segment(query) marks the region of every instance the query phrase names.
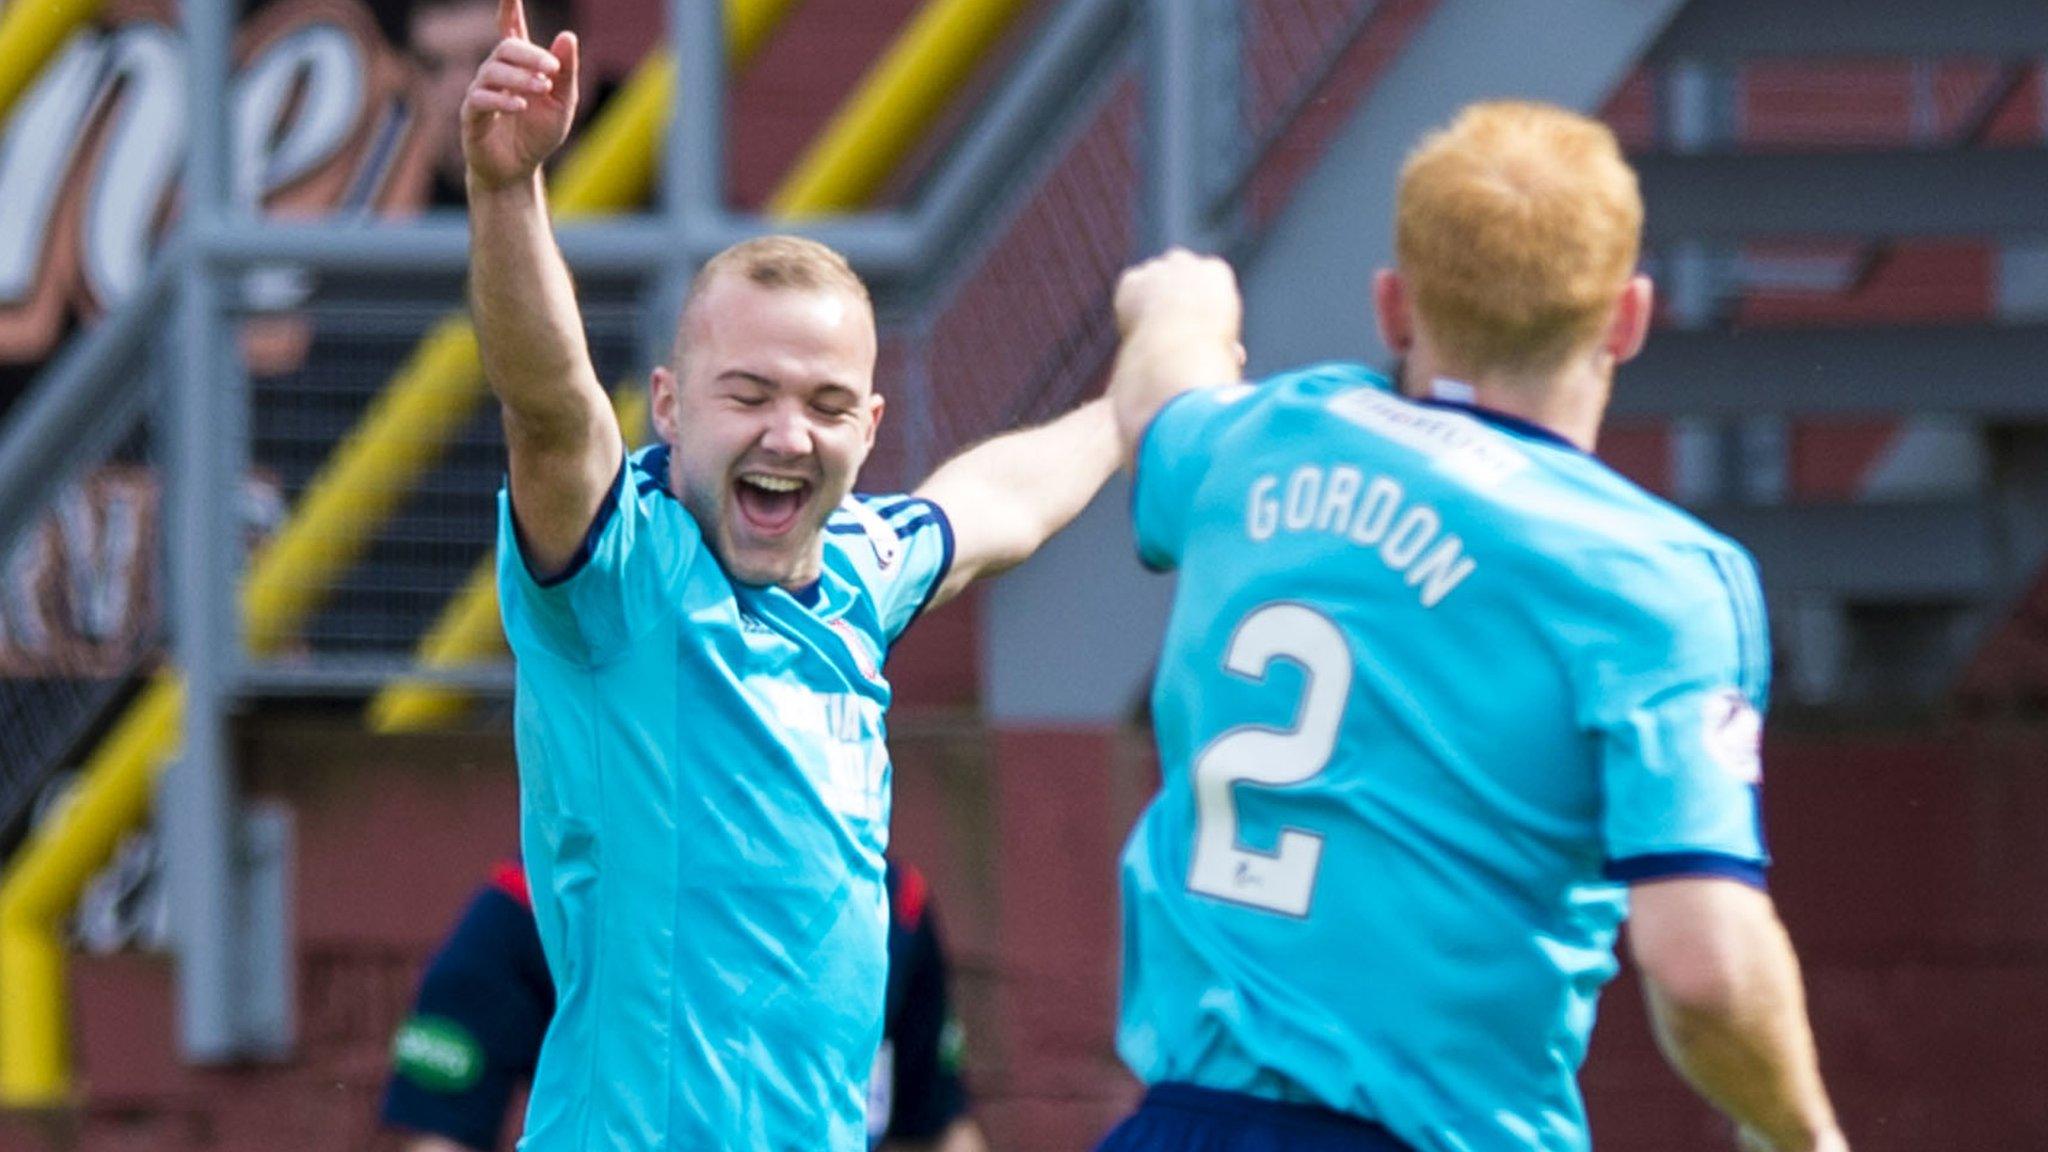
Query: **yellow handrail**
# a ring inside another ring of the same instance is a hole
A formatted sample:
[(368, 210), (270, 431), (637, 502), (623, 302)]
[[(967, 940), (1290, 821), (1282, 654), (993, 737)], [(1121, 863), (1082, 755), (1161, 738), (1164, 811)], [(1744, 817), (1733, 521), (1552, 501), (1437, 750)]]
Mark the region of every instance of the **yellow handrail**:
[[(943, 110), (947, 99), (968, 79), (973, 66), (1024, 8), (1023, 0), (932, 0), (920, 12), (771, 197), (771, 213), (784, 218), (816, 216), (860, 205), (870, 199), (888, 173)], [(494, 582), (494, 560), (489, 557), (474, 571), (419, 644), (415, 655), (429, 668), (460, 667), (502, 650), (503, 641)], [(467, 693), (420, 680), (400, 680), (386, 687), (369, 705), (370, 726), (381, 732), (420, 731), (453, 722), (466, 709)]]
[(102, 0), (13, 0), (0, 14), (0, 126), (4, 126), (13, 107), (77, 28), (98, 14)]
[[(66, 1048), (63, 958), (57, 924), (93, 870), (105, 863), (120, 835), (142, 819), (156, 772), (171, 758), (180, 737), (178, 681), (160, 675), (133, 704), (82, 769), (75, 798), (28, 839), (0, 882), (0, 1107), (60, 1106), (70, 1090)], [(298, 630), (338, 570), (358, 556), (370, 532), (438, 453), (439, 446), (484, 395), (473, 331), (465, 319), (449, 318), (436, 327), (313, 481), (292, 518), (252, 560), (242, 599), (245, 640), (254, 655), (273, 654)], [(646, 198), (675, 77), (673, 61), (658, 53), (643, 64), (565, 158), (551, 185), (557, 214), (564, 217), (616, 210)], [(729, 59), (736, 65), (751, 57), (795, 0), (727, 0)], [(14, 0), (13, 8), (40, 6), (46, 0)]]
[(0, 1104), (19, 1107), (61, 1104), (68, 1089), (62, 942), (56, 929), (59, 919), (74, 905), (87, 879), (112, 853), (121, 835), (141, 822), (146, 813), (156, 769), (175, 752), (184, 693), (182, 682), (171, 673), (155, 675), (99, 748), (91, 766), (57, 812), (32, 831), (0, 887), (0, 1058)]
[(844, 211), (868, 202), (1025, 6), (1025, 0), (933, 0), (925, 5), (800, 162), (769, 202), (769, 214), (794, 219)]

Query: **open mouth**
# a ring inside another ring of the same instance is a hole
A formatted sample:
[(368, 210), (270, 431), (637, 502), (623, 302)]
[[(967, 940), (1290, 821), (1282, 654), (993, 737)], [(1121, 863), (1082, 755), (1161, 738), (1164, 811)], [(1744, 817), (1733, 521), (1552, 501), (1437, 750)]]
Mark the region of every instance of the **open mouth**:
[(788, 531), (796, 522), (812, 490), (809, 482), (801, 479), (755, 472), (740, 475), (734, 484), (734, 501), (742, 520), (753, 533), (765, 536), (776, 536)]

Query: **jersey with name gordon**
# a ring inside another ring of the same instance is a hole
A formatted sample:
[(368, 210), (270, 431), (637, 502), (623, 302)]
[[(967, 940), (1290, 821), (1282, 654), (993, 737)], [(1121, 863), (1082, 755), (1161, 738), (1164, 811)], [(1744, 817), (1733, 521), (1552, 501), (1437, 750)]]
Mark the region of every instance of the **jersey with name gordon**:
[(1760, 591), (1746, 552), (1543, 429), (1473, 407), (1406, 400), (1366, 368), (1337, 364), (1175, 398), (1155, 419), (1140, 448), (1133, 503), (1141, 559), (1181, 571), (1153, 698), (1163, 783), (1124, 851), (1124, 996), (1118, 1048), (1140, 1077), (1319, 1105), (1378, 1121), (1421, 1152), (1578, 1152), (1589, 1145), (1576, 1079), (1631, 880), (1709, 874), (1761, 885), (1766, 858), (1758, 817), (1759, 735), (1769, 662)]

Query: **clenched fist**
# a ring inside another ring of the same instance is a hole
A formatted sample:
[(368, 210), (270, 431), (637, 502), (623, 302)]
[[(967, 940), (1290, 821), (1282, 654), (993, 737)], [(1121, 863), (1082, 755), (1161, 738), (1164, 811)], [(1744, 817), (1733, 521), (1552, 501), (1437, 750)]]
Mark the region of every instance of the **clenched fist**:
[(1113, 299), (1118, 331), (1127, 338), (1142, 325), (1162, 324), (1191, 329), (1236, 343), (1240, 335), (1242, 307), (1234, 274), (1226, 261), (1177, 248), (1127, 270), (1120, 279)]

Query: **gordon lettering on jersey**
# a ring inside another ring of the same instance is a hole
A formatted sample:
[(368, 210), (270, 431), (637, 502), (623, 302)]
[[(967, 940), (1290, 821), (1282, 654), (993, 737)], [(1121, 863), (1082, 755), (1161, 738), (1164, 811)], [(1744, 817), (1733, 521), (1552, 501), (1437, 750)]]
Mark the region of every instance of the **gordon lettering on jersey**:
[(1253, 542), (1265, 542), (1281, 532), (1327, 534), (1373, 550), (1382, 563), (1415, 589), (1424, 608), (1434, 608), (1476, 570), (1476, 562), (1465, 553), (1462, 538), (1444, 529), (1441, 515), (1430, 505), (1408, 502), (1401, 483), (1385, 475), (1366, 476), (1356, 467), (1301, 465), (1285, 476), (1264, 473), (1250, 486), (1246, 518), (1246, 533)]

